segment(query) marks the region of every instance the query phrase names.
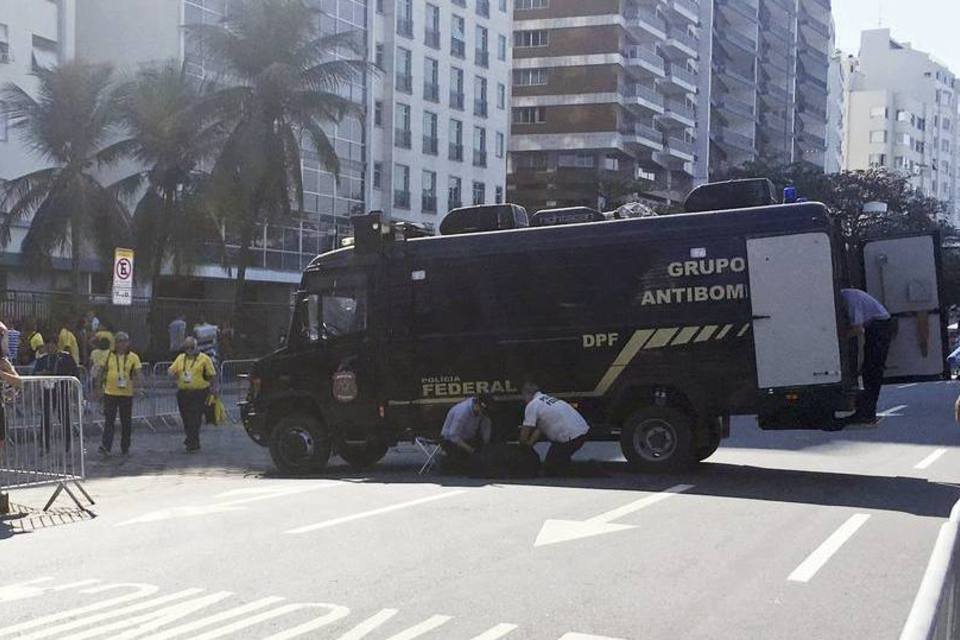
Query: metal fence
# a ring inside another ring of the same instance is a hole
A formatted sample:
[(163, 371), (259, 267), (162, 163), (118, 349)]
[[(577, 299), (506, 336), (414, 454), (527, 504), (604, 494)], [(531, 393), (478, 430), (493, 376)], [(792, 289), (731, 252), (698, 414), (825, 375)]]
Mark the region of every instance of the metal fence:
[(56, 488), (43, 510), (48, 509), (64, 490), (80, 507), (85, 507), (71, 489), (71, 483), (92, 505), (93, 502), (80, 483), (85, 478), (84, 457), (84, 395), (81, 382), (77, 378), (60, 376), (22, 377), (20, 388), (6, 388), (3, 397), (2, 419), (5, 432), (5, 442), (0, 454), (0, 493), (10, 489), (54, 485)]
[(960, 638), (960, 501), (954, 507), (948, 521), (942, 526), (920, 587), (901, 635), (901, 640), (947, 640)]

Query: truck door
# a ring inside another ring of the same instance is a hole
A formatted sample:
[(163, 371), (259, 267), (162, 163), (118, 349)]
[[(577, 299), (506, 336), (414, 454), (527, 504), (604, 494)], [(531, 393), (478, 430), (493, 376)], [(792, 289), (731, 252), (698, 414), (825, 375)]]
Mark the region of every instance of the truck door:
[(747, 251), (758, 389), (772, 389), (838, 383), (842, 378), (840, 349), (838, 335), (834, 266), (830, 238), (826, 233), (806, 233), (793, 235), (747, 239)]
[(863, 265), (866, 291), (885, 305), (896, 321), (897, 331), (891, 345), (886, 364), (885, 382), (903, 382), (947, 379), (949, 371), (946, 361), (947, 350), (946, 327), (947, 315), (941, 304), (939, 276), (940, 272), (939, 235), (928, 233), (869, 241), (863, 245)]

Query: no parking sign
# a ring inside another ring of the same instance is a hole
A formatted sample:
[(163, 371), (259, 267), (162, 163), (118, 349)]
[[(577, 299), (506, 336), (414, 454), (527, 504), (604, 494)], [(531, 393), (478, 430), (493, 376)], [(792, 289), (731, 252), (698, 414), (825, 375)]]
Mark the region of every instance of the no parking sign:
[(123, 248), (116, 248), (113, 271), (113, 277), (112, 300), (114, 305), (131, 305), (132, 301), (133, 267), (134, 269), (134, 250)]

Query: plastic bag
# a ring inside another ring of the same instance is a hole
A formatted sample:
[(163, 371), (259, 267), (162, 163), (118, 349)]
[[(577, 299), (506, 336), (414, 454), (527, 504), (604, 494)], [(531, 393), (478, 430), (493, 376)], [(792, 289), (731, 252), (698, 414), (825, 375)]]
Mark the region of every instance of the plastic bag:
[(211, 394), (208, 396), (204, 412), (204, 419), (207, 424), (216, 425), (225, 424), (229, 420), (222, 400), (217, 396)]

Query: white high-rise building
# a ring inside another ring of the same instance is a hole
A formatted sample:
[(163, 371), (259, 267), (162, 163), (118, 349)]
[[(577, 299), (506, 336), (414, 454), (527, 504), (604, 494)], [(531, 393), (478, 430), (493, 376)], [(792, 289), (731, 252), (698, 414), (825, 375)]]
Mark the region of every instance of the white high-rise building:
[(462, 205), (505, 201), (507, 137), (509, 133), (512, 5), (505, 0), (377, 0), (373, 21), (374, 59), (384, 75), (371, 78), (372, 104), (370, 147), (372, 160), (369, 208), (383, 210), (393, 218), (421, 223), (434, 230), (445, 212)]
[(841, 172), (845, 167), (846, 147), (845, 133), (847, 125), (846, 121), (847, 115), (850, 75), (855, 64), (855, 59), (838, 50), (831, 55), (828, 77), (827, 125), (826, 136), (826, 152), (824, 166), (825, 172), (829, 174)]
[(927, 195), (949, 202), (947, 219), (954, 224), (960, 223), (957, 171), (960, 154), (958, 132), (958, 91), (960, 87), (954, 72), (929, 54), (915, 49), (908, 43), (894, 41), (888, 28), (863, 31), (856, 69), (850, 76), (846, 141), (846, 168), (852, 170), (883, 167), (909, 175), (913, 185)]

